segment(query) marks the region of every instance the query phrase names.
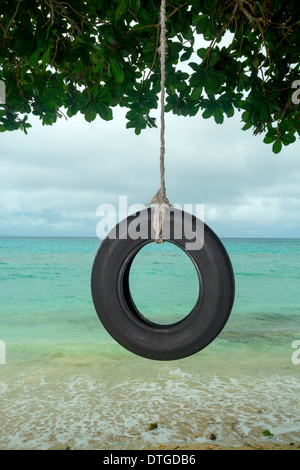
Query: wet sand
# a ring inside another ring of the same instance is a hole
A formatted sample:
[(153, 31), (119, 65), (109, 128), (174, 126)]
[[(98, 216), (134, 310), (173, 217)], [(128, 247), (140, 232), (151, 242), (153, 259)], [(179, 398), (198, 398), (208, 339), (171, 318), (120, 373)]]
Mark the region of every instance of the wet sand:
[(217, 450), (280, 450), (278, 451), (287, 450), (300, 450), (300, 442), (296, 443), (292, 443), (288, 445), (275, 443), (274, 442), (266, 443), (265, 442), (260, 444), (239, 446), (227, 446), (215, 444), (207, 444), (209, 443), (202, 444), (198, 444), (183, 446), (162, 446), (150, 448), (146, 448), (145, 450), (149, 450), (172, 451), (188, 451)]

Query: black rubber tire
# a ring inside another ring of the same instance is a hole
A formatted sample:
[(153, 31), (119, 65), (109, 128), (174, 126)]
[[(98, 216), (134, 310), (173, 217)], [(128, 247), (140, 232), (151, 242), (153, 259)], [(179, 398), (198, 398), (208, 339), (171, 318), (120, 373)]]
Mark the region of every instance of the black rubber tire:
[[(199, 280), (199, 297), (192, 311), (180, 321), (170, 325), (159, 325), (144, 318), (135, 305), (130, 293), (129, 284), (129, 273), (132, 262), (137, 253), (147, 244), (154, 241), (153, 238), (143, 239), (124, 238), (124, 230), (128, 230), (128, 226), (137, 216), (148, 223), (149, 231), (151, 227), (151, 209), (146, 209), (126, 219), (125, 224), (117, 225), (115, 240), (108, 235), (102, 242), (96, 255), (92, 269), (91, 288), (94, 305), (99, 318), (106, 330), (117, 342), (128, 350), (138, 355), (149, 359), (160, 360), (173, 360), (182, 358), (192, 355), (206, 347), (217, 337), (224, 327), (230, 315), (234, 300), (235, 285), (233, 271), (229, 256), (220, 240), (208, 226), (204, 223), (204, 243), (202, 248), (198, 250), (186, 250), (185, 245), (192, 240), (184, 236), (179, 239), (174, 237), (174, 228), (171, 223), (171, 228), (169, 241), (182, 248), (188, 255), (195, 265)], [(172, 209), (170, 216), (171, 221), (174, 213), (179, 212), (184, 216), (184, 212)], [(195, 229), (197, 220), (193, 215), (192, 219), (193, 229)]]

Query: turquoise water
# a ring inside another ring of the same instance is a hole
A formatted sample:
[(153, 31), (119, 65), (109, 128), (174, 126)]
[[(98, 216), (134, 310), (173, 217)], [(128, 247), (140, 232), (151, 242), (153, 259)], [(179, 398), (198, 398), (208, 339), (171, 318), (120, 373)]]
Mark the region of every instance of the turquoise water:
[[(280, 239), (223, 239), (232, 262), (236, 281), (236, 299), (230, 319), (219, 337), (203, 351), (183, 360), (163, 363), (140, 358), (123, 349), (104, 330), (94, 310), (90, 292), (90, 276), (93, 260), (100, 242), (91, 238), (0, 238), (0, 339), (5, 345), (6, 364), (0, 364), (0, 448), (29, 448), (44, 449), (68, 446), (75, 448), (142, 448), (148, 445), (173, 443), (206, 442), (210, 432), (216, 433), (219, 443), (237, 444), (262, 441), (262, 430), (269, 428), (278, 442), (300, 441), (300, 366), (292, 363), (292, 343), (300, 338), (300, 240)], [(189, 259), (174, 245), (166, 243), (162, 245), (151, 244), (135, 259), (130, 278), (133, 297), (142, 313), (151, 318), (152, 313), (162, 323), (174, 322), (190, 311), (196, 300), (198, 285), (194, 268)], [(159, 422), (157, 430), (148, 432), (148, 422)]]

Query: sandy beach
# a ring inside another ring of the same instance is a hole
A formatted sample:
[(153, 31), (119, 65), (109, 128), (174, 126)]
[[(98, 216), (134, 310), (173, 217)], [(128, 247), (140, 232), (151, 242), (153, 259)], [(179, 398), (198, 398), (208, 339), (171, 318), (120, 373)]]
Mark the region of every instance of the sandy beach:
[(287, 450), (300, 450), (300, 442), (296, 443), (292, 443), (288, 445), (284, 444), (280, 444), (272, 442), (268, 443), (264, 442), (260, 444), (239, 446), (227, 446), (215, 444), (207, 444), (209, 443), (202, 444), (198, 444), (183, 446), (162, 446), (151, 448), (144, 449), (146, 450), (175, 451), (188, 451), (219, 450), (280, 450), (278, 451)]
[[(300, 443), (280, 444), (272, 442), (268, 443), (264, 442), (260, 444), (239, 446), (229, 446), (218, 444), (196, 444), (183, 446), (171, 445), (169, 446), (165, 445), (161, 445), (154, 447), (147, 447), (139, 451), (170, 453), (170, 450), (172, 454), (177, 452), (192, 451), (215, 451), (222, 450), (220, 451), (230, 450), (228, 451), (236, 450), (240, 451), (242, 450), (255, 451), (259, 450), (274, 451), (283, 451), (300, 450)], [(72, 450), (72, 448), (67, 446), (50, 446), (48, 450), (52, 450), (56, 451), (61, 450)], [(122, 449), (112, 451), (117, 454), (122, 453)], [(129, 448), (125, 451), (130, 453)], [(136, 449), (133, 450), (136, 452)]]

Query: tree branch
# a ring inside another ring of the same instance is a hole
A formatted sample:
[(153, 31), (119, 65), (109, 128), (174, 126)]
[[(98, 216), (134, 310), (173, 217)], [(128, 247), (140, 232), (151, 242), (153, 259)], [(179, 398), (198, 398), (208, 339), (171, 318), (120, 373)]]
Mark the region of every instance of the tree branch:
[(9, 22), (4, 30), (4, 41), (7, 37), (7, 34), (9, 30), (9, 29), (13, 22), (18, 12), (19, 8), (20, 5), (23, 0), (18, 0), (16, 8)]
[(228, 27), (234, 18), (235, 18), (238, 6), (237, 2), (232, 12), (232, 14), (228, 22), (229, 23), (224, 24), (220, 30), (218, 32), (212, 41), (201, 63), (202, 66), (207, 58), (208, 59), (207, 63), (207, 67), (208, 66), (210, 54), (211, 54), (211, 51), (216, 42), (219, 38), (224, 32)]
[[(251, 15), (249, 12), (243, 5), (244, 2), (248, 4), (249, 6), (249, 3), (244, 0), (236, 0), (237, 3), (239, 7), (240, 11), (242, 11), (246, 17), (247, 17), (250, 22), (250, 23), (254, 23), (262, 21), (262, 18), (258, 18)], [(251, 8), (252, 10), (252, 5)]]

